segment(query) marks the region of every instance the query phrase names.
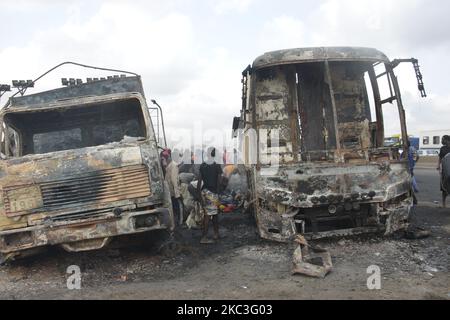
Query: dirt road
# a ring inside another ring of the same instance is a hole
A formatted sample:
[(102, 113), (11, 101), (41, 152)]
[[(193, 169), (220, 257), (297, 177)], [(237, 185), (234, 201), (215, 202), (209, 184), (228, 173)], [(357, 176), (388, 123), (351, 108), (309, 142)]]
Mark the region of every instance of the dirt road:
[[(433, 236), (422, 240), (411, 240), (370, 236), (320, 241), (321, 246), (330, 249), (334, 266), (332, 273), (324, 279), (317, 279), (291, 275), (290, 270), (294, 246), (274, 243), (259, 239), (255, 231), (253, 217), (238, 213), (221, 216), (221, 231), (226, 237), (214, 245), (199, 245), (200, 230), (182, 230), (183, 247), (181, 254), (171, 258), (157, 253), (154, 247), (147, 245), (108, 249), (95, 252), (71, 254), (55, 249), (43, 255), (0, 267), (0, 298), (7, 299), (318, 299), (450, 299), (450, 209), (440, 209), (433, 202), (439, 198), (436, 170), (423, 169), (416, 172), (421, 191), (418, 199), (423, 203), (414, 211), (419, 223), (431, 231)], [(81, 290), (67, 290), (67, 268), (70, 264), (81, 267)], [(366, 283), (368, 277), (367, 268), (375, 264), (381, 268), (381, 290), (368, 290)]]

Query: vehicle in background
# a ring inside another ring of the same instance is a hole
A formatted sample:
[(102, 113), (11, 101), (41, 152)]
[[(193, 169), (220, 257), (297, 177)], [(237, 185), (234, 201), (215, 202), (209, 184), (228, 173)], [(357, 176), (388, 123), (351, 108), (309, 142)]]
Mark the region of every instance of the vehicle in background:
[(389, 137), (385, 137), (384, 142), (384, 146), (387, 147), (401, 147), (402, 143), (401, 136), (400, 134), (398, 135), (391, 136)]
[(171, 201), (165, 185), (159, 158), (158, 147), (140, 77), (133, 73), (132, 76), (116, 76), (103, 79), (89, 79), (83, 84), (81, 80), (63, 79), (64, 87), (34, 94), (10, 98), (7, 105), (0, 112), (1, 155), (0, 166), (0, 257), (4, 261), (48, 245), (59, 245), (68, 251), (83, 251), (103, 248), (113, 237), (156, 230), (167, 230), (170, 234), (174, 226)]
[[(406, 150), (407, 130), (401, 92), (393, 69), (401, 62), (413, 62), (422, 96), (426, 96), (417, 59), (391, 60), (377, 49), (348, 47), (316, 47), (284, 50), (266, 53), (258, 58), (243, 71), (241, 115), (233, 119), (233, 135), (240, 140), (242, 156), (248, 172), (251, 195), (259, 234), (264, 238), (280, 241), (290, 241), (299, 233), (310, 239), (341, 235), (350, 235), (369, 232), (381, 232), (389, 234), (407, 227), (409, 214), (412, 204), (411, 178), (407, 160), (399, 155), (398, 148), (385, 146), (383, 105), (396, 102), (401, 130), (400, 148)], [(387, 89), (387, 96), (382, 96), (379, 88), (383, 84)], [(374, 106), (369, 103), (369, 96), (373, 96)], [(369, 87), (365, 79), (370, 81)]]
[(415, 150), (419, 150), (420, 146), (418, 145), (420, 145), (419, 141), (420, 143), (420, 139), (421, 138), (417, 137), (410, 136), (409, 139), (410, 144)]
[[(384, 146), (387, 147), (400, 147), (401, 149), (402, 143), (402, 139), (400, 134), (399, 134), (388, 137), (385, 137), (384, 142)], [(419, 148), (419, 142), (420, 138), (419, 137), (409, 136), (409, 141), (411, 146), (415, 148), (417, 151)]]
[(439, 151), (442, 146), (441, 141), (443, 136), (446, 135), (450, 135), (450, 129), (446, 129), (448, 130), (436, 130), (422, 131), (420, 134), (420, 142), (419, 149), (427, 152), (428, 154), (428, 151)]
[[(401, 136), (402, 135), (398, 134), (388, 137), (387, 136), (384, 140), (384, 147), (389, 147), (393, 149), (398, 149), (398, 151), (401, 157), (403, 155), (402, 140)], [(414, 161), (418, 162), (420, 154), (417, 152), (419, 148), (419, 137), (409, 136), (408, 141), (409, 139), (410, 146), (412, 147), (414, 151), (413, 153)]]
[(419, 156), (438, 156), (439, 154), (439, 150), (423, 150), (419, 149), (417, 152)]

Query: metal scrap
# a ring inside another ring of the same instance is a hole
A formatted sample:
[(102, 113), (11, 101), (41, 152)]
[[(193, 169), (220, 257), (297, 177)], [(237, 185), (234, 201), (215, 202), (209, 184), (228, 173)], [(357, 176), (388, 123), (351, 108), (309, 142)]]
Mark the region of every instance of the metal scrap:
[(311, 277), (324, 278), (331, 271), (333, 266), (331, 257), (330, 253), (326, 250), (315, 246), (309, 245), (305, 238), (303, 236), (297, 235), (295, 241), (298, 245), (293, 254), (293, 262), (292, 273), (293, 275), (300, 274), (306, 275)]

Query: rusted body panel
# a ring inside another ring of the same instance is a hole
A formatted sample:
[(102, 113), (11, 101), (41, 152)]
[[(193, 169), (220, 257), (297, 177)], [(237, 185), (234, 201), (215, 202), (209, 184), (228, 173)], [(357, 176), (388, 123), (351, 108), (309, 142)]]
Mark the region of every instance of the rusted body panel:
[[(239, 126), (243, 133), (242, 147), (249, 174), (256, 219), (260, 235), (265, 238), (281, 241), (293, 240), (298, 232), (310, 238), (378, 231), (389, 234), (406, 226), (412, 202), (411, 193), (411, 179), (406, 158), (399, 159), (398, 150), (383, 147), (384, 134), (383, 103), (397, 101), (403, 141), (406, 147), (407, 132), (400, 92), (389, 58), (377, 50), (368, 48), (311, 48), (284, 50), (267, 53), (255, 60), (252, 67), (247, 68), (243, 74), (243, 105)], [(379, 75), (375, 75), (374, 68), (377, 64), (385, 67), (391, 95), (390, 99), (381, 100), (378, 84)], [(252, 144), (257, 146), (256, 157), (249, 156), (252, 152)], [(247, 138), (253, 130), (256, 137), (253, 141)], [(370, 79), (372, 90), (368, 88), (365, 79)], [(372, 107), (369, 102), (369, 94), (373, 95)]]
[[(3, 126), (0, 167), (1, 200), (0, 205), (0, 253), (9, 257), (19, 255), (22, 251), (42, 246), (59, 244), (68, 251), (81, 251), (101, 248), (108, 243), (111, 237), (160, 229), (173, 230), (173, 215), (170, 201), (162, 174), (157, 145), (139, 77), (131, 77), (98, 81), (78, 86), (68, 87), (13, 99), (9, 108), (4, 108), (0, 114)], [(15, 146), (11, 149), (12, 139), (9, 130), (14, 130)]]
[(380, 61), (385, 62), (389, 62), (388, 57), (383, 53), (373, 48), (357, 47), (312, 47), (310, 48), (303, 48), (280, 50), (266, 53), (255, 59), (253, 66), (254, 69), (259, 69), (271, 66), (284, 64), (303, 63), (319, 62), (327, 60), (338, 61), (371, 61), (375, 62)]

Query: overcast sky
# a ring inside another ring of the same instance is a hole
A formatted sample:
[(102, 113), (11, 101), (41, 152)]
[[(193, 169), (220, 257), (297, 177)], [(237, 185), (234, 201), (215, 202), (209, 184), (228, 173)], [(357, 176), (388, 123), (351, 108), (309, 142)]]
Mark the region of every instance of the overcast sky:
[[(414, 135), (425, 129), (450, 129), (450, 62), (450, 1), (400, 0), (365, 1), (361, 0), (287, 1), (283, 0), (211, 0), (113, 1), (0, 0), (0, 83), (8, 83), (13, 79), (32, 79), (58, 63), (69, 60), (89, 64), (133, 71), (142, 75), (146, 96), (157, 100), (164, 109), (167, 133), (174, 132), (174, 128), (191, 129), (196, 119), (204, 129), (231, 129), (232, 117), (240, 113), (241, 71), (259, 55), (268, 51), (289, 48), (315, 46), (361, 46), (374, 47), (386, 53), (391, 59), (413, 57), (419, 58), (429, 98), (422, 99), (418, 91), (412, 65), (406, 65), (396, 68), (402, 90), (409, 132)], [(101, 76), (101, 73), (65, 67), (37, 85), (33, 92), (59, 87), (61, 77)], [(393, 109), (386, 121), (388, 135), (398, 132), (398, 125), (393, 117), (397, 113)], [(5, 104), (5, 95), (0, 103)]]

